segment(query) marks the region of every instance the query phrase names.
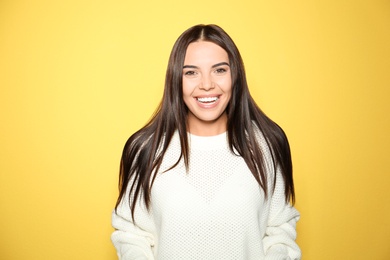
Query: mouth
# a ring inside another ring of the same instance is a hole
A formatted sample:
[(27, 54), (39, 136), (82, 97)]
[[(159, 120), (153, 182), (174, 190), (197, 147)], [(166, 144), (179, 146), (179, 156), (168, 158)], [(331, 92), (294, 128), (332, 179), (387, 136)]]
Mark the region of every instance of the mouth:
[(197, 97), (196, 100), (201, 103), (206, 104), (208, 104), (216, 102), (219, 98), (219, 96), (214, 96), (212, 97)]

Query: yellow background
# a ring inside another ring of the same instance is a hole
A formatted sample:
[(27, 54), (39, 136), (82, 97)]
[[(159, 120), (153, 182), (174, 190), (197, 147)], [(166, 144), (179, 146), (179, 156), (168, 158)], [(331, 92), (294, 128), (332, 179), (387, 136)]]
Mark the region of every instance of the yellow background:
[(265, 112), (285, 129), (289, 137), (293, 154), (298, 209), (302, 215), (298, 228), (298, 242), (303, 252), (303, 259), (327, 260), (332, 259), (390, 259), (390, 198), (389, 194), (390, 174), (389, 159), (390, 135), (390, 1), (314, 1), (310, 0), (294, 1), (280, 0), (200, 1), (105, 1), (1, 0), (0, 8), (0, 259), (22, 260), (27, 259), (74, 259), (115, 260), (116, 256), (109, 237), (111, 233), (110, 216), (117, 194), (118, 164), (122, 148), (129, 135), (142, 126), (154, 111), (161, 97), (168, 56), (174, 42), (182, 31), (197, 23), (215, 23), (221, 25), (234, 39), (244, 58), (252, 94)]

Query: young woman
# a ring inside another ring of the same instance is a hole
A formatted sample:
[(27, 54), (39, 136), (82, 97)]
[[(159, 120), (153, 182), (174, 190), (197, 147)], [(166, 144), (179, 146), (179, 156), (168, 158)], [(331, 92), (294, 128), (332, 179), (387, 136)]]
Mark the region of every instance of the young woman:
[(177, 40), (170, 55), (163, 98), (158, 110), (148, 124), (131, 136), (124, 147), (120, 168), (119, 197), (112, 215), (112, 224), (115, 229), (111, 237), (120, 259), (209, 260), (246, 259), (300, 259), (301, 253), (296, 242), (296, 224), (300, 214), (289, 204), (294, 202), (294, 190), (291, 157), (288, 141), (282, 129), (259, 109), (249, 92), (242, 60), (238, 50), (231, 38), (217, 25), (197, 25), (185, 31)]

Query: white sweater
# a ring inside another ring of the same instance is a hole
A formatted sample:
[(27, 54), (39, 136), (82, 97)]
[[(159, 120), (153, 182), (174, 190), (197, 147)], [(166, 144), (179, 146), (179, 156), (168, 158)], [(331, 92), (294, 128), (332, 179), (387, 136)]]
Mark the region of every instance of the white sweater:
[(226, 133), (217, 136), (205, 137), (189, 135), (190, 147), (190, 171), (186, 173), (183, 161), (175, 169), (162, 173), (176, 162), (180, 154), (180, 142), (177, 132), (173, 137), (158, 174), (152, 188), (150, 213), (146, 210), (142, 199), (137, 204), (135, 215), (135, 223), (133, 223), (127, 197), (112, 214), (112, 224), (115, 229), (111, 237), (113, 243), (116, 248), (119, 259), (126, 260), (156, 259), (161, 260), (219, 260), (301, 259), (301, 251), (295, 242), (296, 234), (296, 223), (300, 217), (298, 211), (285, 202), (283, 179), (279, 172), (277, 173), (276, 188), (272, 194), (273, 170), (269, 151), (264, 139), (260, 139), (264, 153), (268, 162), (270, 197), (265, 201), (264, 193), (248, 168), (242, 157), (234, 155), (228, 148)]

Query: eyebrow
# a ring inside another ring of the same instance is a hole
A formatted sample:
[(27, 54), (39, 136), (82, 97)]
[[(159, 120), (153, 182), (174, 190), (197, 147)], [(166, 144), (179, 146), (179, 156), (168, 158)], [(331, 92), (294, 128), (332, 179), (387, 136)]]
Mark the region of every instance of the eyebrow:
[[(218, 63), (212, 66), (212, 68), (218, 67), (224, 65), (231, 67), (230, 66), (227, 62), (221, 62), (219, 63)], [(184, 64), (183, 69), (188, 68), (192, 68), (196, 69), (200, 68), (194, 65), (185, 65)]]

